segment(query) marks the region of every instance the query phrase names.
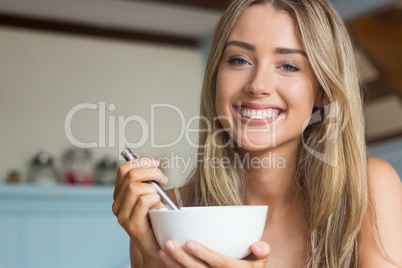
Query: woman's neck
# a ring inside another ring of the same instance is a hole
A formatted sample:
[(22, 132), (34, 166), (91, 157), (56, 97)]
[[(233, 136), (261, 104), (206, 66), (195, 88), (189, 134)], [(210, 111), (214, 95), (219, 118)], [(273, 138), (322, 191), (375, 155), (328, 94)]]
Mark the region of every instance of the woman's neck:
[(244, 167), (245, 167), (247, 175), (247, 196), (249, 204), (268, 204), (272, 210), (273, 209), (291, 205), (293, 205), (298, 197), (298, 193), (296, 188), (295, 179), (296, 164), (298, 143), (296, 140), (285, 146), (278, 147), (263, 151), (255, 152), (249, 152), (241, 151), (240, 154), (242, 160), (246, 159)]

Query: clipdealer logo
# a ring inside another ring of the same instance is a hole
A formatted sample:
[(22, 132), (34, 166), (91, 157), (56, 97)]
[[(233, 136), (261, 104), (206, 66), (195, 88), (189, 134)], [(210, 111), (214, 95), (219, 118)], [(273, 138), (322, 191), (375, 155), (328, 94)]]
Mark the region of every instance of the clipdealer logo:
[[(84, 103), (76, 105), (69, 110), (65, 118), (64, 125), (65, 134), (70, 143), (75, 146), (82, 148), (103, 148), (107, 147), (112, 148), (116, 148), (116, 137), (117, 139), (117, 145), (120, 151), (127, 147), (134, 148), (139, 148), (145, 145), (150, 138), (152, 148), (170, 148), (177, 144), (185, 137), (188, 144), (194, 148), (198, 148), (200, 146), (191, 140), (191, 134), (200, 132), (211, 131), (212, 127), (210, 121), (200, 116), (193, 116), (186, 124), (184, 113), (176, 106), (169, 104), (151, 104), (151, 121), (148, 123), (144, 118), (139, 115), (133, 115), (126, 117), (121, 115), (119, 116), (112, 115), (106, 116), (107, 111), (114, 112), (116, 108), (115, 104), (110, 104), (106, 107), (106, 102), (99, 102), (98, 104), (92, 103)], [(155, 129), (156, 111), (163, 108), (169, 109), (177, 113), (180, 119), (180, 133), (173, 141), (165, 144), (160, 144), (156, 142)], [(80, 141), (73, 133), (72, 129), (74, 118), (87, 109), (97, 111), (98, 123), (98, 140), (87, 142)], [(126, 136), (126, 129), (129, 123), (135, 123), (139, 125), (140, 137), (139, 141), (133, 142), (129, 141)], [(191, 128), (191, 125), (199, 120), (205, 120), (207, 128), (205, 129)], [(106, 132), (108, 135), (108, 144), (106, 144)], [(116, 130), (116, 123), (117, 125), (117, 133)]]
[[(106, 107), (106, 102), (99, 102), (98, 104), (92, 103), (82, 103), (75, 106), (70, 109), (65, 117), (64, 126), (65, 134), (70, 143), (75, 146), (82, 148), (103, 148), (107, 147), (112, 148), (116, 148), (116, 137), (119, 152), (127, 147), (135, 149), (144, 146), (150, 138), (150, 144), (151, 148), (170, 148), (176, 145), (184, 138), (189, 145), (193, 148), (202, 148), (209, 145), (198, 145), (192, 141), (191, 135), (203, 132), (213, 132), (212, 124), (216, 121), (227, 120), (231, 126), (227, 129), (221, 129), (212, 134), (212, 145), (221, 148), (227, 146), (235, 146), (233, 141), (230, 141), (225, 144), (216, 144), (214, 137), (221, 132), (226, 131), (231, 131), (230, 136), (233, 136), (234, 129), (232, 119), (224, 116), (219, 116), (215, 118), (213, 122), (204, 117), (200, 116), (193, 116), (186, 122), (184, 114), (178, 107), (170, 104), (151, 104), (151, 119), (149, 123), (139, 115), (121, 116), (112, 115), (106, 116), (107, 111), (114, 112), (116, 108), (115, 104), (110, 104)], [(177, 114), (180, 119), (180, 133), (173, 141), (165, 144), (156, 144), (155, 129), (156, 112), (159, 108), (161, 112), (167, 112), (162, 109), (169, 109)], [(98, 123), (98, 141), (85, 142), (81, 141), (75, 137), (72, 131), (73, 119), (81, 112), (87, 109), (97, 111)], [(332, 119), (332, 123), (329, 122), (332, 135), (329, 135), (326, 139), (326, 148), (331, 148), (332, 152), (337, 149), (336, 143), (336, 139), (338, 124), (336, 119), (339, 115), (339, 104), (336, 102), (323, 107), (323, 111), (324, 117)], [(338, 159), (328, 150), (325, 152), (319, 152), (308, 146), (303, 139), (303, 133), (301, 133), (303, 146), (313, 156), (330, 165), (334, 166), (338, 166)], [(266, 129), (257, 129), (249, 128), (248, 123), (245, 128), (246, 133), (270, 133), (272, 137), (272, 147), (276, 148), (277, 128), (277, 121)], [(126, 136), (126, 129), (129, 123), (139, 124), (140, 128), (139, 132), (140, 136), (139, 141), (133, 142), (129, 141)], [(315, 112), (303, 123), (303, 130), (309, 125), (323, 120), (320, 112)], [(204, 120), (204, 130), (197, 127), (191, 128), (191, 125)], [(253, 144), (246, 135), (246, 143), (257, 148), (269, 145)], [(106, 145), (106, 132), (108, 135), (108, 142)], [(240, 128), (236, 131), (242, 131)], [(282, 117), (279, 121), (284, 120)], [(116, 123), (117, 125), (117, 134), (116, 131)]]

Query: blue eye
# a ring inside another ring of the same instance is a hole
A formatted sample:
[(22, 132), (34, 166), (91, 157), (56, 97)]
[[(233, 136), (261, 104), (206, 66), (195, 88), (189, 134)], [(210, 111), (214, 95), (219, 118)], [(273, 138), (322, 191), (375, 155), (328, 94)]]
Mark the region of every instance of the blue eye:
[(228, 60), (228, 63), (232, 65), (249, 65), (251, 64), (247, 61), (241, 58), (235, 57), (236, 58), (232, 58)]
[(295, 72), (300, 71), (300, 68), (297, 67), (291, 64), (284, 64), (279, 67), (279, 68), (287, 72)]

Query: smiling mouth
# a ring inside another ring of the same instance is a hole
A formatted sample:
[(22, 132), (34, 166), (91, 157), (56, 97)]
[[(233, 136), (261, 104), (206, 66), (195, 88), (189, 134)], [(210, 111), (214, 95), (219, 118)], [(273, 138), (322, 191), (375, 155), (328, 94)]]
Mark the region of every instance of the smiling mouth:
[(256, 120), (263, 120), (274, 119), (278, 117), (284, 113), (285, 111), (279, 108), (275, 107), (250, 107), (242, 105), (237, 105), (233, 108), (235, 108), (240, 116), (247, 119)]

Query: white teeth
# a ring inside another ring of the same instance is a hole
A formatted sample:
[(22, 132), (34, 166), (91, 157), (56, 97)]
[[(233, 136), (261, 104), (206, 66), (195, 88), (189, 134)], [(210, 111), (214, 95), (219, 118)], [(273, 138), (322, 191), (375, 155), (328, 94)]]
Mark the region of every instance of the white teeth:
[(261, 119), (267, 119), (272, 118), (277, 116), (279, 112), (275, 109), (276, 110), (271, 109), (261, 110), (262, 109), (257, 110), (249, 109), (241, 109), (240, 112), (240, 114), (244, 117), (256, 120)]

